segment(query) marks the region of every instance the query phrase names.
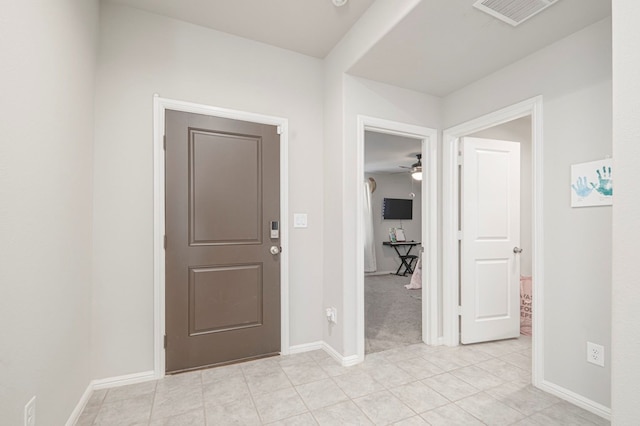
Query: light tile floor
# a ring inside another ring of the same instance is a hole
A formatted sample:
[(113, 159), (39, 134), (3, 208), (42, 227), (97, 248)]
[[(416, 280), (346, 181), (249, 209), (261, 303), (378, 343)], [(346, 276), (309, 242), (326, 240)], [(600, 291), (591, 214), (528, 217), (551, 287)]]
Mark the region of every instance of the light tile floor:
[(322, 351), (270, 358), (245, 363), (170, 376), (160, 380), (94, 392), (76, 425), (148, 426), (257, 425), (388, 425), (517, 425), (524, 426), (545, 425), (608, 425), (608, 421), (532, 387), (530, 383), (531, 349), (530, 338), (518, 339), (459, 347), (434, 347), (418, 344), (369, 355), (364, 363), (353, 367), (342, 367)]

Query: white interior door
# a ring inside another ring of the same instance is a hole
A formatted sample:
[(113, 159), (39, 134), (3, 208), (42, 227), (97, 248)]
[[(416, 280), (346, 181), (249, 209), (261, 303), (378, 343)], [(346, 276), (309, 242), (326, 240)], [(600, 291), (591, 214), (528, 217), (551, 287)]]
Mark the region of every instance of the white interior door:
[(461, 290), (461, 342), (465, 344), (517, 337), (519, 333), (519, 282), (520, 270), (518, 250), (520, 243), (520, 143), (467, 137), (462, 140), (461, 215), (462, 240), (460, 262)]

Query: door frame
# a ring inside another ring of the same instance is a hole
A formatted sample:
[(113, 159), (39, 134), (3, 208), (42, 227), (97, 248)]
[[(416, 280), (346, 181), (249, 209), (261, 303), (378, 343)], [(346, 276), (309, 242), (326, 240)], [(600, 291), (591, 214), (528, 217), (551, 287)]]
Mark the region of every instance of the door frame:
[[(369, 131), (417, 139), (421, 141), (422, 163), (428, 165), (426, 173), (423, 167), (423, 182), (421, 186), (422, 200), (422, 256), (427, 262), (423, 262), (422, 287), (422, 338), (424, 343), (434, 345), (438, 342), (438, 205), (438, 171), (437, 130), (429, 128), (362, 115), (357, 115), (357, 122), (357, 194), (364, 194), (364, 167), (365, 131)], [(357, 238), (356, 273), (356, 325), (357, 353), (358, 363), (365, 360), (365, 331), (364, 260), (364, 226), (362, 217), (364, 209), (363, 196), (357, 196), (356, 234)]]
[(531, 116), (532, 128), (532, 217), (532, 268), (535, 284), (532, 300), (532, 352), (532, 384), (538, 387), (542, 384), (544, 376), (544, 336), (544, 312), (543, 219), (543, 96), (537, 96), (450, 128), (443, 131), (443, 267), (442, 275), (443, 283), (443, 341), (447, 346), (457, 346), (459, 342), (459, 330), (460, 322), (458, 310), (459, 302), (459, 287), (458, 216), (460, 212), (458, 206), (459, 187), (458, 164), (458, 142), (461, 137), (526, 116)]
[(169, 109), (184, 112), (277, 126), (280, 137), (280, 243), (282, 250), (280, 257), (281, 325), (281, 354), (288, 354), (290, 341), (289, 330), (289, 249), (288, 168), (288, 119), (241, 111), (165, 98), (155, 94), (153, 103), (154, 198), (154, 359), (154, 372), (155, 378), (165, 377), (166, 362), (164, 345), (165, 325), (165, 253), (164, 246), (165, 224), (165, 156), (164, 148), (165, 110)]

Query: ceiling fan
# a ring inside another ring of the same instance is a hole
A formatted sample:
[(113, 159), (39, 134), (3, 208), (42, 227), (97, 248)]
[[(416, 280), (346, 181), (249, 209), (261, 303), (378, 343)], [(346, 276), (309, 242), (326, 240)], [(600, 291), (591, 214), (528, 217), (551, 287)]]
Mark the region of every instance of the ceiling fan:
[(401, 166), (399, 167), (409, 169), (409, 173), (410, 173), (412, 178), (416, 180), (421, 181), (422, 179), (422, 167), (421, 160), (422, 154), (418, 153), (417, 155), (416, 153), (417, 160), (418, 161), (410, 166)]

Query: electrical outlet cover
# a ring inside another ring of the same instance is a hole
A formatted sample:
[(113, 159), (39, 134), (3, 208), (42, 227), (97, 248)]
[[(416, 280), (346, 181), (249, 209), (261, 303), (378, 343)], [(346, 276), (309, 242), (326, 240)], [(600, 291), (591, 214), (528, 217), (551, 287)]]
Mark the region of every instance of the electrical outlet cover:
[(587, 342), (587, 361), (593, 364), (603, 367), (605, 366), (605, 351), (604, 346), (591, 342)]

